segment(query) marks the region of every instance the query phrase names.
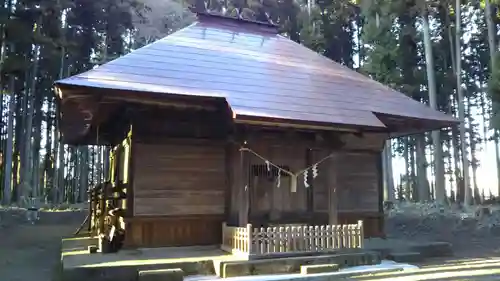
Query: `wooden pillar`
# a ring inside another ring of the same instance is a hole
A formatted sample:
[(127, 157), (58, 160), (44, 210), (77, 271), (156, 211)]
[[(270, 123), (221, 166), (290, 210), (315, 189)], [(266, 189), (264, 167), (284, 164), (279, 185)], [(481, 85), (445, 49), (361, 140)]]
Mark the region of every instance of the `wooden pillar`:
[(236, 174), (235, 182), (238, 193), (238, 201), (237, 205), (238, 209), (238, 222), (240, 226), (246, 226), (248, 223), (249, 197), (249, 156), (248, 152), (243, 151), (239, 151), (239, 165), (235, 165), (235, 169), (240, 170)]
[(136, 156), (134, 143), (133, 139), (135, 135), (133, 135), (133, 125), (130, 125), (130, 130), (127, 137), (129, 144), (129, 156), (128, 154), (129, 159), (128, 166), (129, 166), (128, 171), (128, 184), (126, 192), (127, 197), (126, 202), (126, 213), (128, 217), (134, 217), (134, 202), (135, 198), (134, 193), (134, 186), (135, 166)]
[[(377, 236), (379, 236), (385, 238), (384, 212), (384, 208), (383, 204), (384, 200), (384, 184), (382, 175), (384, 172), (382, 166), (382, 153), (379, 153), (377, 158), (376, 165), (378, 179), (377, 183), (378, 189), (378, 201), (379, 205), (378, 207), (379, 211), (379, 215), (377, 218), (377, 223), (378, 221), (377, 228), (378, 226), (377, 232)], [(367, 233), (370, 235), (373, 233)], [(366, 231), (365, 234), (366, 236)]]
[[(307, 182), (309, 186), (306, 190), (306, 208), (308, 213), (313, 213), (314, 211), (314, 191), (313, 182), (311, 179), (311, 175), (309, 174), (307, 178)], [(313, 151), (309, 148), (307, 148), (305, 154), (305, 166), (308, 167), (312, 165), (313, 163), (312, 159), (313, 155)]]
[(336, 153), (326, 161), (327, 167), (326, 171), (327, 175), (328, 197), (328, 218), (329, 216), (328, 222), (330, 225), (334, 225), (338, 224), (338, 180), (337, 173), (339, 168), (338, 157), (337, 153)]
[(232, 206), (235, 202), (232, 202), (233, 196), (233, 168), (234, 164), (233, 160), (234, 150), (234, 146), (229, 140), (225, 146), (225, 183), (224, 202), (225, 223), (232, 225)]

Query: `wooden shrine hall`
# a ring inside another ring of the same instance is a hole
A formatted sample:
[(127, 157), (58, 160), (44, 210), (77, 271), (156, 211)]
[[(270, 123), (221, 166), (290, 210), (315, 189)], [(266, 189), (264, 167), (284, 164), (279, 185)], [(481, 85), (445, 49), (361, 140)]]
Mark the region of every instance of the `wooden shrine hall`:
[[(92, 228), (95, 234), (107, 235), (118, 230), (124, 234), (123, 246), (132, 248), (221, 244), (248, 252), (252, 242), (245, 247), (234, 245), (238, 239), (250, 239), (255, 229), (299, 229), (304, 236), (304, 229), (334, 229), (336, 225), (355, 225), (358, 237), (383, 236), (383, 226), (381, 152), (387, 139), (456, 125), (456, 120), (339, 64), (279, 34), (276, 25), (202, 13), (198, 13), (196, 22), (162, 39), (89, 71), (56, 82), (55, 87), (61, 102), (61, 123), (64, 142), (73, 145), (106, 145), (113, 147), (110, 176), (101, 191), (100, 204), (94, 202)], [(119, 218), (109, 219), (114, 213)]]

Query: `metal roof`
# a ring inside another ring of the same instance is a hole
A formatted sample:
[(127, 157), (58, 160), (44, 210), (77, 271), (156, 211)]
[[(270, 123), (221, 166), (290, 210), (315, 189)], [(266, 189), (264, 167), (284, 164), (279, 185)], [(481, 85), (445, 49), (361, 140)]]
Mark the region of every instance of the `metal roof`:
[(56, 82), (57, 86), (63, 89), (65, 85), (155, 93), (170, 95), (217, 97), (225, 98), (236, 118), (269, 118), (293, 121), (317, 122), (328, 124), (365, 126), (383, 129), (387, 126), (375, 115), (380, 114), (437, 121), (445, 126), (454, 124), (457, 119), (429, 107), (337, 63), (279, 34), (274, 26), (216, 16), (198, 15), (198, 21), (189, 26), (162, 39), (94, 69)]

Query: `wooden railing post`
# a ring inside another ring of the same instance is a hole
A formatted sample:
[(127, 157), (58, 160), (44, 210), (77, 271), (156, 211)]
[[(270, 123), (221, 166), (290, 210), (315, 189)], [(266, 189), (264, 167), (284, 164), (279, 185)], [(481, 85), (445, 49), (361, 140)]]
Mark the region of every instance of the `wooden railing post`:
[(248, 254), (251, 254), (252, 252), (253, 234), (253, 231), (252, 224), (250, 224), (250, 223), (246, 225), (247, 239), (247, 250)]
[(364, 246), (364, 229), (363, 222), (362, 220), (358, 220), (359, 236), (359, 248), (363, 248)]
[(226, 233), (226, 226), (227, 226), (226, 222), (223, 222), (222, 225), (222, 243), (220, 243), (224, 246), (225, 246), (226, 240), (225, 231)]

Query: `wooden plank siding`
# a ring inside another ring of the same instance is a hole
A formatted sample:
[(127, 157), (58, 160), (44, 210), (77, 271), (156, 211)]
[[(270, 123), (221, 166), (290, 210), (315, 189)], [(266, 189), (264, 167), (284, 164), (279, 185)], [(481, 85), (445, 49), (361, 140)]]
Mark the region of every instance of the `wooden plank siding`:
[[(246, 146), (277, 165), (285, 166), (295, 172), (309, 166), (306, 164), (316, 162), (333, 152), (337, 154), (333, 167), (338, 175), (336, 181), (337, 187), (339, 223), (347, 221), (354, 223), (353, 219), (365, 219), (374, 229), (367, 231), (367, 235), (380, 232), (378, 220), (384, 217), (380, 215), (379, 205), (380, 173), (377, 162), (387, 134), (365, 134), (361, 135), (345, 134), (341, 138), (345, 145), (340, 149), (336, 148), (325, 148), (325, 143), (317, 142), (300, 138), (295, 133), (286, 138), (270, 134), (252, 134)], [(304, 184), (304, 177), (300, 176), (297, 183), (297, 193), (290, 192), (290, 178), (282, 175), (279, 189), (276, 184), (276, 177), (252, 175), (251, 170), (249, 181), (250, 206), (249, 213), (249, 222), (258, 225), (265, 225), (269, 223), (328, 223), (328, 188), (327, 184), (330, 166), (325, 163), (318, 165), (319, 176), (315, 179), (310, 179), (310, 187), (306, 188)], [(238, 200), (238, 189), (243, 187), (232, 184), (230, 218), (236, 218), (240, 204)], [(258, 165), (265, 166), (265, 161), (250, 154), (249, 170)], [(308, 207), (308, 192), (312, 193), (312, 209)], [(232, 219), (230, 223), (237, 224), (237, 219)], [(234, 147), (232, 151), (237, 151), (239, 147)], [(311, 159), (307, 159), (308, 150)]]
[(219, 244), (221, 239), (221, 225), (224, 220), (226, 184), (225, 171), (225, 144), (218, 142), (200, 142), (191, 140), (184, 142), (169, 142), (164, 139), (155, 143), (150, 142), (145, 143), (134, 141), (133, 177), (134, 183), (134, 201), (133, 206), (134, 216), (127, 220), (127, 237), (125, 246), (130, 248), (205, 245)]
[[(297, 184), (297, 191), (292, 193), (290, 187), (291, 179), (288, 175), (280, 175), (280, 187), (277, 186), (277, 175), (258, 175), (256, 168), (264, 168), (264, 172), (267, 172), (267, 166), (263, 160), (254, 155), (250, 155), (250, 168), (252, 172), (250, 175), (250, 200), (251, 204), (250, 211), (250, 216), (266, 213), (270, 214), (270, 219), (272, 220), (284, 212), (305, 212), (307, 209), (307, 197), (305, 188), (303, 178), (299, 177)], [(277, 145), (263, 143), (255, 146), (255, 151), (274, 163), (280, 166), (284, 166), (294, 172), (301, 170), (306, 166), (305, 155), (306, 147), (298, 147), (288, 144)]]
[[(337, 168), (338, 200), (338, 212), (378, 212), (379, 204), (379, 192), (378, 192), (379, 175), (377, 169), (378, 154), (374, 153), (360, 153), (338, 152)], [(328, 208), (327, 204), (328, 200), (328, 188), (325, 184), (328, 171), (323, 169), (320, 164), (318, 177), (312, 181), (314, 193), (314, 212), (327, 212)], [(325, 153), (321, 151), (315, 151), (315, 159), (321, 159)]]
[[(133, 205), (134, 217), (127, 220), (127, 246), (138, 247), (184, 246), (217, 244), (221, 242), (221, 225), (224, 220), (231, 225), (237, 225), (246, 211), (241, 211), (243, 200), (248, 200), (248, 221), (256, 226), (280, 223), (328, 224), (328, 169), (333, 166), (337, 174), (335, 181), (338, 187), (338, 223), (355, 223), (360, 219), (365, 221), (365, 235), (378, 236), (381, 232), (383, 217), (379, 209), (379, 182), (381, 175), (377, 168), (378, 155), (385, 139), (384, 135), (345, 136), (343, 141), (347, 150), (326, 148), (324, 143), (316, 143), (293, 134), (287, 138), (265, 133), (253, 134), (247, 138), (246, 146), (272, 162), (295, 172), (304, 169), (309, 162), (315, 163), (333, 151), (337, 154), (335, 165), (322, 164), (318, 166), (319, 176), (315, 179), (310, 179), (310, 188), (305, 188), (303, 175), (298, 178), (296, 192), (291, 192), (289, 177), (282, 175), (279, 188), (276, 184), (276, 177), (269, 174), (257, 175), (254, 170), (266, 167), (265, 161), (248, 152), (244, 152), (248, 159), (244, 161), (245, 173), (241, 171), (240, 150), (242, 143), (221, 141), (173, 140), (159, 139), (156, 143), (150, 139), (146, 142), (136, 139), (133, 143), (133, 170), (134, 200)], [(248, 183), (248, 196), (242, 197), (241, 192)], [(248, 179), (235, 180), (241, 175)]]
[(208, 215), (224, 215), (224, 200), (226, 183), (225, 178), (225, 148), (222, 144), (205, 142), (197, 145), (193, 144), (182, 145), (178, 144), (149, 144), (135, 143), (134, 192), (135, 197), (134, 204), (134, 216), (163, 216)]
[(216, 245), (221, 243), (222, 235), (222, 223), (225, 218), (221, 215), (191, 215), (187, 216), (138, 216), (128, 219), (127, 236), (125, 247), (129, 248), (150, 247), (165, 247), (188, 246), (211, 245)]

